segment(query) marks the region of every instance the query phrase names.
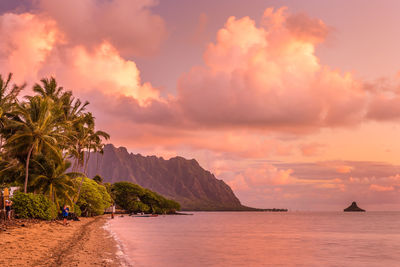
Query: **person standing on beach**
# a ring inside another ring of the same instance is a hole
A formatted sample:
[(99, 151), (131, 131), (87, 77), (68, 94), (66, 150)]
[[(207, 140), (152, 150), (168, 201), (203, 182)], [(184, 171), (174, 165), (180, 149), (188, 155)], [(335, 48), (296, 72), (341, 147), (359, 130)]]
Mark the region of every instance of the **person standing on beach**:
[(10, 200), (6, 200), (5, 203), (6, 213), (6, 217), (7, 215), (8, 220), (11, 220), (11, 211), (12, 201)]
[(115, 209), (115, 204), (113, 204), (112, 209), (111, 218), (114, 219)]
[(69, 224), (67, 222), (67, 218), (69, 213), (69, 209), (67, 205), (64, 205), (62, 211), (63, 220), (63, 224), (65, 225)]

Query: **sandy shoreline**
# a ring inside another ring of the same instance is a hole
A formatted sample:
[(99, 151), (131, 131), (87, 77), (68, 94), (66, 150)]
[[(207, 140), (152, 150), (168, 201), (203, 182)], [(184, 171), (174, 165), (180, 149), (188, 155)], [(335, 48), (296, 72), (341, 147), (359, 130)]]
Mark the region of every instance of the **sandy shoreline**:
[(123, 265), (120, 259), (117, 255), (118, 250), (116, 241), (112, 237), (103, 227), (106, 222), (108, 217), (102, 216), (92, 218), (81, 218), (81, 221), (71, 221), (69, 226), (62, 225), (60, 221), (52, 222), (39, 221), (41, 222), (24, 223), (26, 227), (13, 227), (0, 231), (0, 266), (119, 266)]

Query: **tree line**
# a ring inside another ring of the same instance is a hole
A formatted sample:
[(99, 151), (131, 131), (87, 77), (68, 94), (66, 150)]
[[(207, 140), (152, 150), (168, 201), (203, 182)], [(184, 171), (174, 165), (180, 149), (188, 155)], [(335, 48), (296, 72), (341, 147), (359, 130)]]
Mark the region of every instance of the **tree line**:
[(168, 199), (164, 197), (157, 193), (150, 190), (129, 182), (118, 182), (116, 183), (107, 185), (111, 194), (117, 205), (129, 213), (136, 213), (140, 212), (151, 213), (163, 214), (168, 213), (174, 213), (180, 209), (180, 204), (174, 200)]
[[(68, 204), (90, 214), (98, 214), (113, 202), (112, 194), (109, 188), (86, 177), (88, 163), (91, 152), (103, 153), (104, 143), (110, 136), (105, 132), (95, 128), (95, 117), (87, 109), (89, 102), (80, 100), (69, 91), (58, 85), (54, 78), (45, 78), (33, 85), (33, 95), (19, 96), (26, 86), (12, 83), (12, 73), (5, 78), (0, 75), (0, 187), (13, 185), (21, 186), (24, 194), (43, 195), (59, 210), (61, 205)], [(156, 205), (150, 205), (151, 210), (155, 210)], [(25, 199), (20, 194), (20, 199)], [(79, 197), (84, 193), (85, 197)], [(28, 198), (34, 199), (32, 195)], [(143, 210), (147, 210), (145, 205)]]

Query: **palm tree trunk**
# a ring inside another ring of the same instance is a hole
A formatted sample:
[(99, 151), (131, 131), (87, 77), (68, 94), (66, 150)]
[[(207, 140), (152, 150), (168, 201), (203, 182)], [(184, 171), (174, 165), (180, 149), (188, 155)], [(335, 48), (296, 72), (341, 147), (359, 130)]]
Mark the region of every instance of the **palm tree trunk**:
[(79, 199), (80, 193), (84, 179), (84, 177), (82, 177), (82, 179), (80, 183), (80, 185), (78, 189), (77, 196), (74, 202), (75, 205)]
[(26, 171), (24, 187), (24, 193), (27, 193), (28, 176), (29, 174), (29, 165), (30, 157), (34, 147), (34, 146), (33, 144), (29, 151), (27, 156), (26, 165)]
[(75, 159), (73, 168), (73, 172), (77, 172), (80, 164), (80, 157), (81, 151), (79, 143), (75, 146), (77, 146), (76, 151), (77, 151), (77, 155)]
[(76, 158), (74, 158), (74, 162), (72, 170), (72, 172), (77, 172), (78, 159)]
[(53, 197), (53, 193), (52, 195), (53, 191), (52, 184), (50, 184), (49, 195), (49, 199), (53, 202), (54, 202)]
[(88, 164), (90, 157), (90, 148), (88, 151), (88, 155), (86, 159), (84, 170), (85, 175), (87, 176), (87, 172)]

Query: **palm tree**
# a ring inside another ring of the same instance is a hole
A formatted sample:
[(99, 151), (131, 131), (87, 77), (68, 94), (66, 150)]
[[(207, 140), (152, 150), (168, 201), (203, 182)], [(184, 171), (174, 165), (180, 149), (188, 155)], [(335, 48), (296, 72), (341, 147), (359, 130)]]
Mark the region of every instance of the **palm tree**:
[(25, 169), (23, 164), (17, 159), (16, 158), (8, 157), (6, 157), (8, 156), (3, 154), (1, 159), (0, 162), (0, 186), (2, 185), (6, 185), (19, 180), (24, 174)]
[(10, 153), (21, 154), (21, 153), (26, 155), (25, 166), (25, 176), (24, 191), (26, 194), (27, 190), (29, 171), (29, 162), (32, 154), (44, 151), (44, 150), (55, 157), (59, 157), (60, 153), (60, 149), (57, 144), (66, 138), (64, 131), (59, 119), (60, 114), (53, 112), (60, 110), (54, 107), (54, 101), (48, 97), (44, 98), (37, 96), (34, 97), (29, 97), (27, 102), (17, 104), (14, 113), (16, 117), (8, 123), (7, 127), (14, 129), (15, 132), (5, 141), (7, 141), (6, 145)]
[(64, 91), (63, 87), (58, 87), (57, 83), (54, 77), (49, 78), (51, 79), (45, 78), (41, 79), (41, 81), (42, 85), (38, 84), (38, 83), (34, 85), (33, 90), (36, 93), (44, 98), (49, 97), (55, 102), (56, 102), (65, 94), (69, 92), (62, 92)]
[(79, 98), (74, 98), (71, 91), (67, 91), (61, 96), (59, 100), (62, 104), (63, 111), (64, 115), (64, 120), (68, 120), (72, 122), (79, 120), (82, 115), (83, 115), (87, 105), (89, 105), (89, 101), (85, 101), (83, 104)]
[(73, 169), (76, 171), (83, 168), (85, 159), (84, 151), (87, 147), (89, 143), (89, 139), (94, 127), (94, 119), (91, 113), (89, 112), (81, 115), (78, 120), (75, 120), (72, 126), (71, 137), (70, 136), (71, 143), (69, 149), (69, 153), (75, 160)]
[[(76, 124), (77, 132), (76, 130), (77, 135), (75, 136), (76, 142), (75, 153), (77, 157), (76, 168), (83, 167), (83, 171), (86, 175), (88, 160), (89, 162), (91, 151), (96, 152), (102, 153), (104, 144), (102, 142), (102, 138), (107, 140), (110, 136), (106, 132), (102, 131), (94, 131), (95, 127), (94, 118), (90, 112), (85, 114), (80, 122)], [(82, 179), (79, 186), (77, 196), (75, 202), (78, 201), (83, 182), (83, 179)], [(86, 158), (84, 157), (86, 153)]]
[(63, 200), (63, 202), (67, 201), (71, 202), (72, 196), (74, 194), (75, 190), (73, 178), (83, 175), (81, 173), (67, 172), (68, 168), (72, 165), (70, 162), (62, 158), (62, 156), (57, 157), (52, 159), (41, 154), (31, 160), (33, 169), (35, 173), (32, 175), (33, 181), (33, 187), (41, 193), (48, 196), (51, 201), (56, 204), (58, 209), (60, 207), (59, 203), (59, 199)]
[[(19, 86), (13, 84), (11, 87), (10, 84), (12, 77), (12, 73), (9, 73), (7, 78), (5, 81), (1, 75), (0, 76), (0, 130), (3, 131), (8, 118), (9, 118), (17, 100), (17, 97), (22, 90), (24, 89), (25, 85)], [(0, 150), (2, 147), (3, 139), (3, 135), (1, 135), (0, 138)]]
[[(19, 102), (17, 96), (24, 86), (17, 86), (9, 87), (12, 75), (10, 74), (7, 80), (0, 79), (0, 152), (2, 138), (5, 139), (4, 153), (0, 153), (0, 164), (3, 169), (0, 173), (0, 180), (9, 181), (8, 173), (13, 173), (12, 180), (24, 179), (24, 193), (28, 191), (28, 180), (32, 186), (32, 189), (43, 191), (56, 202), (58, 195), (62, 194), (62, 190), (58, 191), (54, 187), (59, 184), (66, 184), (66, 191), (69, 183), (67, 177), (74, 177), (66, 174), (67, 163), (65, 159), (69, 157), (75, 160), (74, 170), (82, 169), (86, 172), (87, 166), (90, 156), (90, 152), (102, 152), (104, 145), (102, 141), (109, 138), (108, 134), (102, 131), (96, 131), (93, 115), (85, 110), (89, 102), (83, 102), (73, 96), (71, 91), (65, 91), (62, 87), (58, 86), (56, 80), (52, 77), (48, 79), (42, 79), (40, 83), (36, 84), (32, 90), (37, 94), (33, 96), (26, 96), (24, 101)], [(82, 179), (77, 196), (78, 200), (82, 184)], [(43, 161), (42, 157), (46, 157), (47, 162)]]
[(104, 143), (102, 141), (104, 140), (102, 139), (107, 140), (111, 137), (110, 136), (109, 134), (103, 131), (97, 130), (99, 131), (91, 132), (88, 139), (87, 150), (88, 150), (86, 154), (87, 154), (85, 161), (84, 173), (87, 175), (87, 169), (91, 153), (92, 152), (103, 154)]

